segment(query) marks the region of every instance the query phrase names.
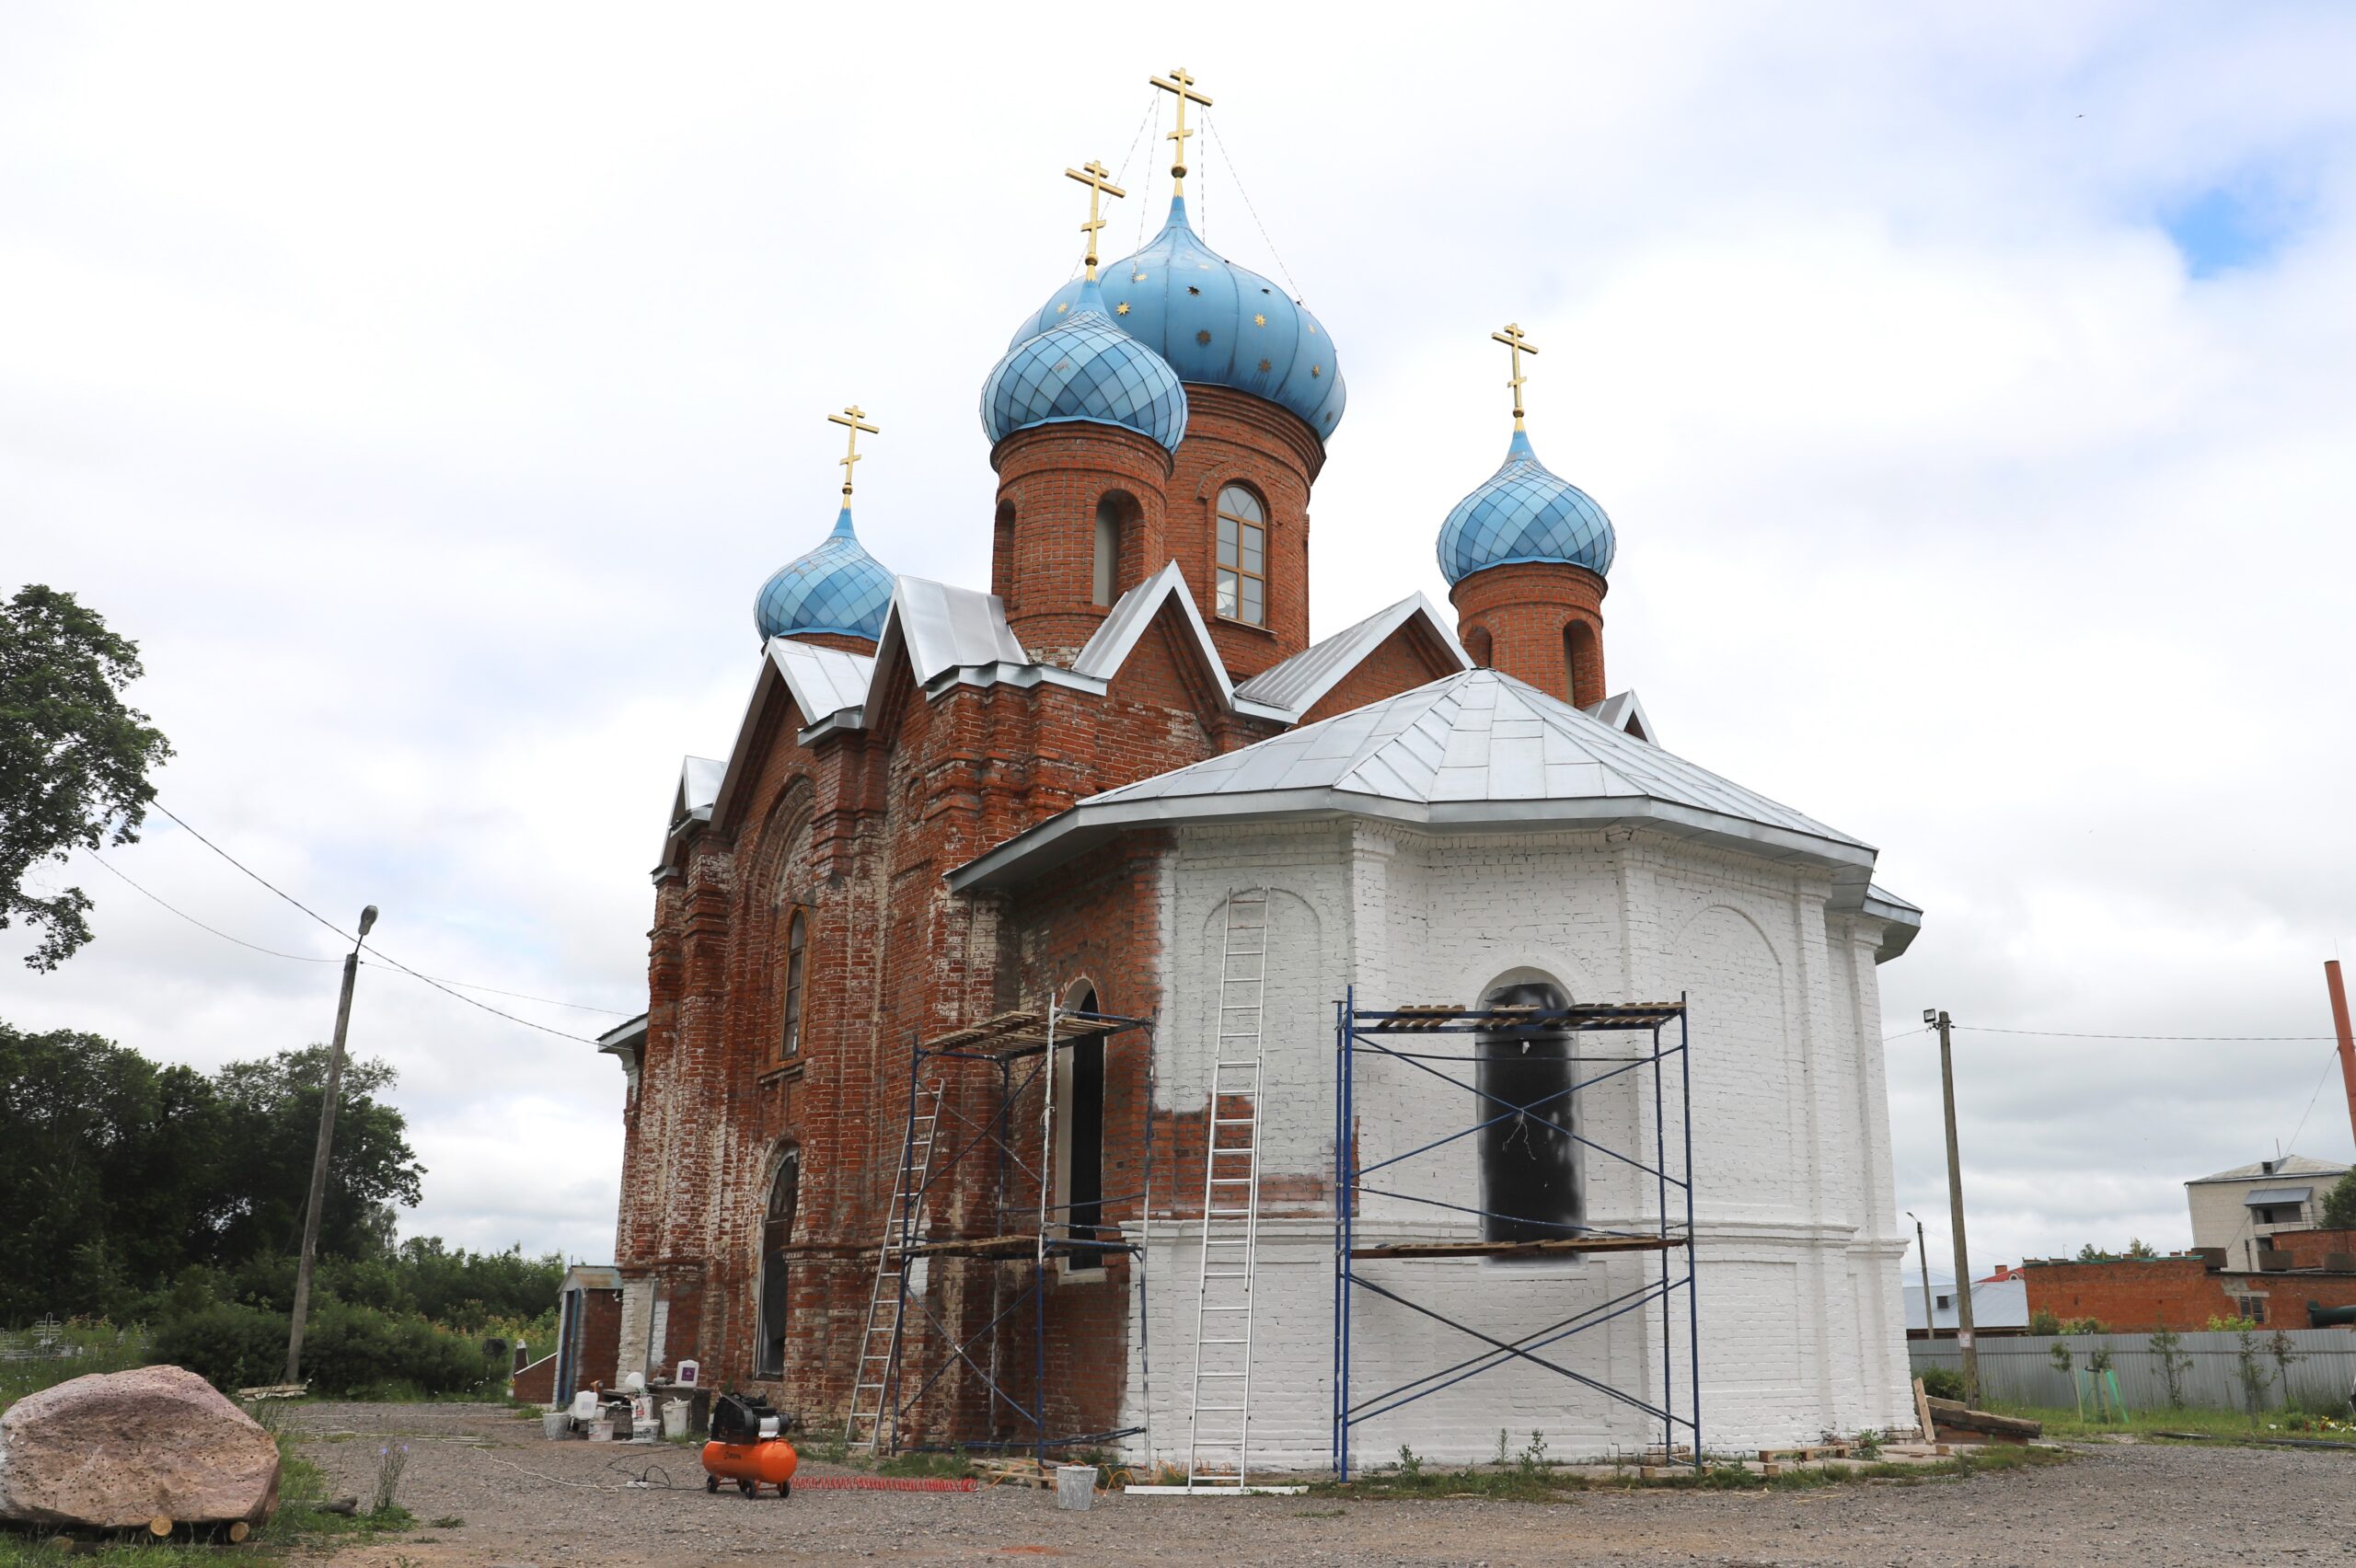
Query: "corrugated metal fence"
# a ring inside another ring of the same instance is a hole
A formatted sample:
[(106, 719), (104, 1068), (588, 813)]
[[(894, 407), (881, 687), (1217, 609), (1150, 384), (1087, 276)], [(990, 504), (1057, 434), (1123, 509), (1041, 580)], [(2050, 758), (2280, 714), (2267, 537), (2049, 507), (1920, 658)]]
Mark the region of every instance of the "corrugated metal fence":
[[(2073, 1378), (2052, 1363), (2050, 1346), (2067, 1343), (2075, 1367), (2084, 1369), (2093, 1350), (2108, 1349), (2122, 1398), (2131, 1411), (2161, 1410), (2171, 1403), (2160, 1360), (2148, 1334), (1981, 1337), (1978, 1358), (1983, 1398), (2002, 1403), (2070, 1409), (2077, 1404)], [(2264, 1378), (2263, 1408), (2281, 1408), (2288, 1401), (2311, 1409), (2347, 1404), (2356, 1382), (2356, 1333), (2338, 1329), (2284, 1331), (2293, 1360), (2281, 1366), (2271, 1353), (2273, 1331), (2258, 1330), (2252, 1334), (2257, 1373)], [(2178, 1335), (2179, 1403), (2189, 1408), (2239, 1410), (2250, 1408), (2244, 1383), (2241, 1336), (2230, 1332), (2196, 1332)], [(1960, 1370), (1960, 1352), (1951, 1339), (1909, 1342), (1911, 1361), (1917, 1374), (1933, 1367)]]

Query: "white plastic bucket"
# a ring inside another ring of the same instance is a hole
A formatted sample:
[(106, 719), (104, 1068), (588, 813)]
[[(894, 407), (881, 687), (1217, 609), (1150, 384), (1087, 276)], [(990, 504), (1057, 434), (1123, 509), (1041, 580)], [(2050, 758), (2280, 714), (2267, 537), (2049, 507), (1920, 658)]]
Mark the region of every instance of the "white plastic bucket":
[(687, 1437), (690, 1407), (688, 1401), (670, 1400), (662, 1405), (662, 1434), (667, 1439), (677, 1439)]
[(1060, 1509), (1084, 1511), (1091, 1509), (1099, 1474), (1098, 1467), (1083, 1465), (1061, 1465), (1056, 1471), (1057, 1504)]

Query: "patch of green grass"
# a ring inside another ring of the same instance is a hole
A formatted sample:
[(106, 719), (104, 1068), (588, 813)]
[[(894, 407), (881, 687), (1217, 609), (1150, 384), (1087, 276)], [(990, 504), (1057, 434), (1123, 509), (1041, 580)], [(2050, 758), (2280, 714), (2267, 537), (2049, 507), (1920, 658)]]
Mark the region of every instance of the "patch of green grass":
[(121, 1371), (144, 1364), (145, 1338), (141, 1332), (106, 1323), (77, 1321), (0, 1333), (0, 1348), (22, 1353), (21, 1357), (0, 1360), (0, 1412), (29, 1394), (87, 1375)]
[(1653, 1481), (1642, 1480), (1633, 1469), (1609, 1477), (1519, 1463), (1508, 1469), (1443, 1470), (1406, 1467), (1343, 1483), (1311, 1482), (1311, 1495), (1334, 1499), (1371, 1498), (1438, 1500), (1470, 1498), (1535, 1503), (1565, 1503), (1582, 1492), (1646, 1488), (1761, 1491), (1808, 1490), (1859, 1482), (1888, 1482), (1910, 1484), (1985, 1473), (2001, 1473), (2068, 1461), (2072, 1455), (2049, 1447), (1992, 1446), (1970, 1455), (1927, 1462), (1784, 1466), (1777, 1476), (1767, 1477), (1737, 1464), (1712, 1464), (1697, 1473), (1681, 1466)]
[(2246, 1412), (2165, 1407), (2130, 1412), (2123, 1420), (2105, 1422), (2084, 1419), (2074, 1408), (2046, 1408), (1999, 1404), (1991, 1406), (1996, 1412), (2042, 1422), (2047, 1438), (2083, 1439), (2121, 1435), (2146, 1436), (2158, 1432), (2192, 1432), (2222, 1441), (2295, 1435), (2333, 1435), (2327, 1432), (2306, 1434), (2316, 1412), (2269, 1410), (2255, 1420)]
[(976, 1473), (966, 1455), (959, 1450), (947, 1453), (929, 1452), (907, 1452), (889, 1457), (875, 1467), (876, 1473), (888, 1476), (952, 1479), (964, 1479)]

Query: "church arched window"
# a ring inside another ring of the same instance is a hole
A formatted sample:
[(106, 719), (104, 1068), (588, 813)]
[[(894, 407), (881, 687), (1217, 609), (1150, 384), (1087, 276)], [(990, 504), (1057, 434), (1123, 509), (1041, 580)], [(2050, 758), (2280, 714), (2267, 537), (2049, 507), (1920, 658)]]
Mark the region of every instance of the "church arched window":
[[(1103, 1191), (1105, 1104), (1104, 1038), (1100, 1034), (1089, 1034), (1070, 1046), (1059, 1086), (1066, 1107), (1063, 1140), (1063, 1202), (1071, 1236), (1090, 1239), (1103, 1223)], [(1099, 1005), (1094, 988), (1083, 981), (1072, 986), (1063, 1005), (1068, 1011), (1094, 1014)], [(1091, 1253), (1074, 1259), (1072, 1267), (1097, 1267), (1102, 1259)]]
[[(1480, 1170), (1483, 1240), (1496, 1242), (1561, 1240), (1576, 1236), (1584, 1219), (1584, 1197), (1576, 1144), (1571, 1033), (1566, 1031), (1521, 1028), (1476, 1035), (1476, 1141)], [(1569, 997), (1553, 982), (1534, 979), (1496, 984), (1482, 997), (1483, 1008), (1567, 1009)]]
[(1259, 498), (1241, 485), (1227, 485), (1218, 497), (1218, 529), (1215, 605), (1218, 616), (1256, 625), (1266, 624), (1266, 514)]
[(762, 1226), (756, 1376), (780, 1377), (784, 1369), (784, 1355), (790, 1300), (790, 1249), (798, 1205), (799, 1147), (789, 1144), (782, 1152), (768, 1197)]
[(808, 924), (806, 911), (797, 906), (790, 912), (784, 952), (779, 1055), (781, 1060), (794, 1058), (799, 1053), (808, 964)]
[(1565, 651), (1565, 698), (1575, 706), (1587, 707), (1602, 700), (1604, 694), (1592, 688), (1599, 683), (1596, 669), (1596, 640), (1593, 628), (1585, 621), (1575, 619), (1565, 624), (1563, 633)]

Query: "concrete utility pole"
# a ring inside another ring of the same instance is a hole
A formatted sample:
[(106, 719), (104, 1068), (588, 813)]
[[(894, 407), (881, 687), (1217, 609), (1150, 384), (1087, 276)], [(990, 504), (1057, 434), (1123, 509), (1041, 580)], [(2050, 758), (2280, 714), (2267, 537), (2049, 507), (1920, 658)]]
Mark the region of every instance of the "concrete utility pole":
[(1939, 1034), (1956, 1283), (1957, 1334), (1967, 1405), (1978, 1402), (1980, 1392), (1971, 1300), (1971, 1278), (1968, 1259), (1952, 1059), (1950, 1017), (1944, 1009), (1925, 1009), (1924, 1021), (1935, 1025)]
[(315, 1257), (320, 1224), (349, 1023), (359, 962), (360, 943), (373, 928), (379, 911), (372, 904), (362, 910), (354, 948), (344, 960), (340, 997), (324, 1091), (293, 1307), (284, 1381), (289, 1384), (301, 1382), (300, 1366)]
[(2338, 1042), (2338, 1052), (2342, 1071), (2352, 1134), (2356, 1134), (2356, 1030), (2351, 1030), (2350, 1008), (2343, 984), (2339, 961), (2326, 961), (2325, 970)]

